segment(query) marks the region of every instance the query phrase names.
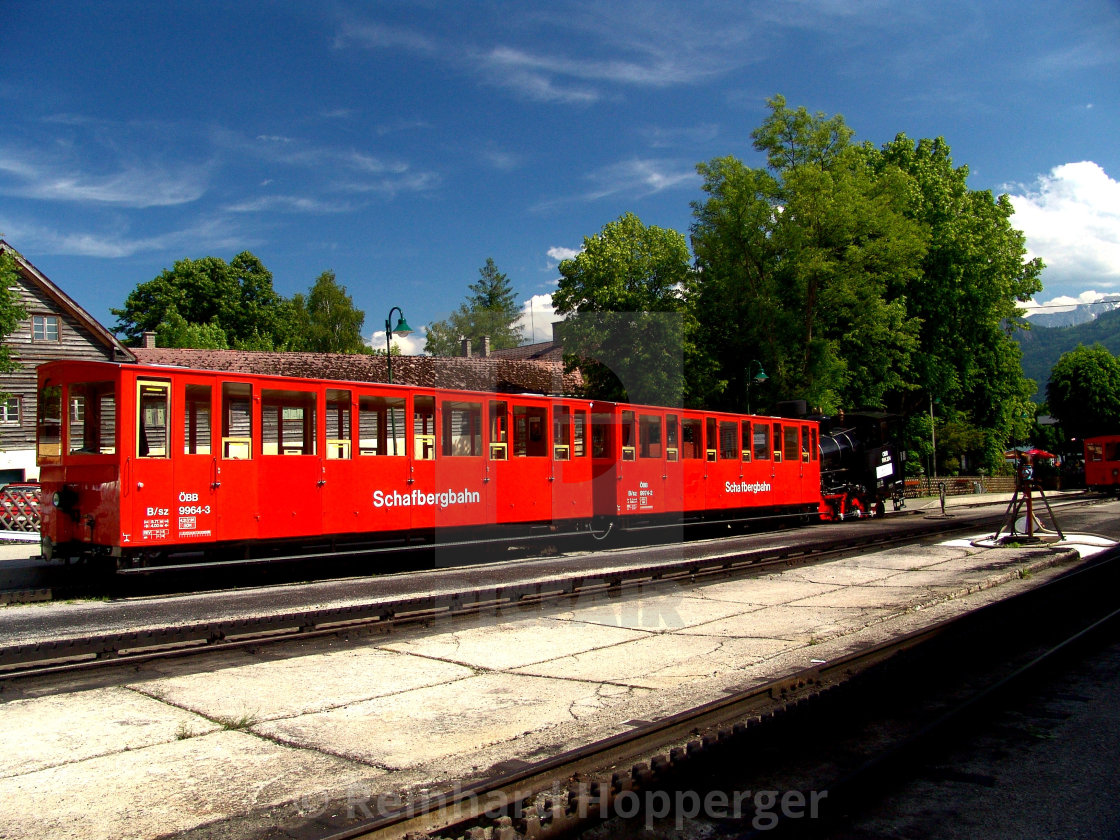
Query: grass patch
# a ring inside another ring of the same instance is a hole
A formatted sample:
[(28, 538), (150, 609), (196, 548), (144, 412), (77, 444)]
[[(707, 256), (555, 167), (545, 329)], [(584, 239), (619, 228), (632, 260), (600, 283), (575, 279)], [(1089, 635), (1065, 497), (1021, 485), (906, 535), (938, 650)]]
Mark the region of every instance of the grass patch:
[(260, 722), (256, 712), (245, 712), (238, 716), (219, 716), (214, 718), (215, 722), (225, 730), (230, 731), (241, 731), (246, 730)]
[(198, 736), (200, 733), (194, 731), (193, 727), (186, 722), (181, 722), (176, 731), (176, 740), (186, 740)]

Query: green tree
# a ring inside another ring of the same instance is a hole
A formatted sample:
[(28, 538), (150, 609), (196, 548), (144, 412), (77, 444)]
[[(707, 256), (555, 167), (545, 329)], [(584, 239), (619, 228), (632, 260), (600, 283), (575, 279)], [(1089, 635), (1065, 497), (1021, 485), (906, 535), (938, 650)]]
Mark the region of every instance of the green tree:
[(907, 286), (916, 278), (927, 243), (922, 225), (904, 217), (909, 179), (897, 170), (879, 173), (871, 171), (842, 118), (789, 109), (781, 95), (769, 100), (770, 114), (752, 136), (756, 150), (766, 153), (770, 170), (753, 169), (731, 156), (698, 165), (707, 199), (693, 204), (692, 243), (700, 276), (695, 303), (708, 355), (716, 359), (733, 387), (723, 395), (708, 393), (709, 400), (727, 408), (746, 409), (751, 360), (758, 360), (771, 376), (766, 387), (771, 395), (805, 399), (812, 406), (828, 412), (844, 407), (882, 407), (892, 391), (906, 388), (919, 323), (907, 310)]
[(515, 325), (520, 316), (520, 310), (508, 276), (498, 270), (493, 258), (487, 258), (485, 265), (479, 269), (480, 277), (478, 281), (469, 285), (470, 295), (447, 319), (429, 324), (426, 333), (425, 352), (437, 356), (457, 356), (460, 351), (460, 338), (470, 338), (474, 347), (481, 348), (483, 336), (489, 336), (491, 349), (505, 349), (518, 346), (522, 340), (521, 328)]
[(1081, 438), (1098, 434), (1113, 433), (1120, 427), (1120, 357), (1114, 356), (1100, 344), (1088, 347), (1080, 346), (1063, 355), (1052, 369), (1047, 387), (1047, 401), (1053, 415), (1059, 419), (1066, 433), (1073, 437)]
[(970, 190), (967, 185), (968, 167), (954, 167), (948, 144), (941, 138), (913, 141), (901, 134), (878, 150), (865, 145), (862, 150), (873, 172), (902, 171), (912, 179), (905, 214), (928, 229), (930, 243), (917, 278), (910, 283), (906, 308), (919, 325), (918, 350), (912, 355), (914, 391), (898, 393), (893, 407), (905, 414), (917, 411), (932, 396), (950, 409), (962, 412), (963, 420), (983, 431), (986, 466), (995, 470), (1002, 462), (1002, 452), (1010, 439), (1026, 436), (1033, 410), (1028, 401), (1035, 387), (1022, 374), (1019, 349), (1010, 332), (1021, 322), (1019, 304), (1041, 290), (1042, 261), (1026, 258), (1025, 235), (1011, 226), (1012, 206), (1006, 194), (995, 198), (990, 191)]
[(209, 324), (193, 324), (188, 322), (172, 304), (166, 312), (164, 318), (156, 329), (158, 346), (168, 348), (225, 349), (229, 349), (229, 344), (224, 330), (218, 324), (215, 317)]
[(689, 359), (696, 325), (684, 302), (693, 277), (685, 238), (676, 231), (645, 225), (634, 215), (629, 213), (604, 226), (599, 234), (584, 239), (581, 253), (559, 264), (561, 277), (551, 302), (558, 313), (567, 316), (564, 327), (565, 361), (569, 368), (580, 368), (590, 396), (664, 405), (680, 405), (688, 396), (683, 368)]
[(126, 343), (138, 345), (144, 331), (158, 331), (173, 309), (189, 325), (216, 325), (224, 334), (229, 344), (238, 349), (285, 349), (289, 338), (285, 331), (289, 324), (287, 308), (284, 299), (272, 288), (272, 275), (254, 255), (243, 251), (228, 264), (216, 257), (181, 260), (152, 280), (138, 285), (128, 296), (123, 307), (110, 310), (118, 319), (114, 329), (124, 336)]
[(12, 356), (11, 348), (4, 340), (16, 330), (22, 320), (29, 316), (12, 289), (20, 287), (20, 278), (15, 260), (10, 252), (0, 252), (0, 372), (4, 373), (13, 372), (20, 369), (20, 365)]
[(365, 353), (366, 345), (362, 338), (361, 331), (365, 316), (363, 311), (355, 308), (351, 297), (344, 286), (338, 285), (334, 272), (328, 270), (321, 274), (307, 296), (306, 307), (308, 322), (309, 349), (315, 352), (354, 353)]

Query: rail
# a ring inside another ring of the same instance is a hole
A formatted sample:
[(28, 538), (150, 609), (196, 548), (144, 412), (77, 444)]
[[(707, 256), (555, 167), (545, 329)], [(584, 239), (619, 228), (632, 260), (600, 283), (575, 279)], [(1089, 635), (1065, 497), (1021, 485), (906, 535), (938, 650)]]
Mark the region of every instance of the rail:
[[(761, 730), (806, 713), (811, 702), (825, 697), (901, 655), (947, 638), (967, 639), (983, 627), (1002, 622), (1011, 613), (1032, 622), (1041, 602), (1067, 596), (1068, 591), (1100, 590), (1097, 578), (1105, 578), (1113, 588), (1118, 557), (1114, 551), (1086, 566), (1013, 597), (819, 664), (660, 720), (632, 722), (634, 729), (541, 761), (499, 768), (492, 778), (428, 796), (399, 809), (373, 815), (358, 824), (329, 834), (326, 840), (398, 840), (403, 837), (520, 837), (542, 840), (565, 837), (616, 812), (616, 804), (638, 792), (656, 790), (675, 777), (679, 779), (709, 757), (734, 755), (739, 761), (750, 752), (749, 738)], [(1115, 610), (993, 686), (957, 705), (923, 727), (916, 737), (930, 739), (944, 733), (959, 716), (986, 697), (1045, 664), (1057, 652), (1120, 617)], [(841, 801), (841, 789), (858, 787), (867, 766), (840, 781), (829, 795)], [(880, 761), (893, 757), (898, 747), (887, 746)]]
[(945, 521), (922, 520), (898, 532), (847, 536), (811, 545), (791, 545), (640, 564), (625, 568), (546, 580), (531, 580), (494, 587), (484, 587), (325, 608), (309, 609), (245, 618), (232, 618), (19, 643), (0, 643), (0, 684), (28, 676), (78, 671), (115, 664), (134, 663), (204, 652), (351, 632), (391, 632), (394, 628), (456, 616), (534, 606), (547, 602), (605, 594), (611, 596), (632, 590), (707, 578), (755, 574), (774, 569), (838, 558), (857, 552), (922, 540), (932, 534), (959, 531), (960, 525), (945, 529)]

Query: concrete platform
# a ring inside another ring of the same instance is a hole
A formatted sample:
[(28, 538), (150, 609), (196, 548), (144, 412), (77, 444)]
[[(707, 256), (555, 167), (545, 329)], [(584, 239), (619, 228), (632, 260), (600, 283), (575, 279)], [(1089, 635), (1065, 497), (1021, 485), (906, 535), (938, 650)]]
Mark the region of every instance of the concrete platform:
[(922, 548), (910, 547), (748, 579), (722, 581), (497, 616), (475, 616), (399, 634), (351, 642), (333, 639), (148, 666), (106, 685), (77, 680), (69, 686), (29, 684), (0, 697), (0, 838), (146, 838), (195, 831), (192, 837), (257, 837), (273, 826), (297, 827), (310, 816), (360, 814), (434, 786), (471, 779), (498, 762), (539, 758), (626, 730), (631, 720), (651, 720), (724, 696), (727, 690), (765, 681), (1035, 586), (1106, 542), (1086, 537), (1063, 547), (977, 549), (966, 542)]

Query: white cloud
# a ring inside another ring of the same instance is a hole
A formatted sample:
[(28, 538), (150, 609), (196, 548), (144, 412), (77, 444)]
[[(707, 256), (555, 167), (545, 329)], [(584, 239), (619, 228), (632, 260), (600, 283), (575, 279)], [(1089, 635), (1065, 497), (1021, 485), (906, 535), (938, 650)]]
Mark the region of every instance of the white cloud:
[[(407, 336), (402, 336), (394, 334), (392, 343), (400, 348), (402, 355), (411, 356), (423, 355), (426, 342), (426, 326), (420, 326)], [(386, 330), (378, 330), (371, 335), (369, 345), (375, 350), (383, 352), (386, 348)]]
[(340, 49), (355, 45), (361, 48), (376, 50), (389, 49), (401, 49), (411, 52), (423, 54), (437, 54), (441, 51), (439, 41), (416, 29), (390, 26), (374, 22), (362, 22), (351, 20), (341, 26), (334, 43), (335, 48)]
[(131, 235), (127, 227), (101, 232), (62, 231), (23, 222), (13, 222), (0, 218), (0, 228), (14, 241), (18, 241), (25, 250), (45, 253), (104, 258), (123, 258), (138, 254), (169, 251), (178, 252), (199, 247), (227, 250), (258, 246), (256, 240), (247, 238), (225, 219), (215, 217), (186, 228), (149, 236)]
[(52, 159), (38, 152), (11, 148), (0, 148), (0, 193), (22, 198), (79, 203), (109, 204), (137, 208), (179, 205), (195, 201), (205, 193), (209, 167), (186, 164), (170, 166), (154, 161), (127, 163), (110, 172), (97, 174), (84, 171), (81, 164), (59, 159)]
[(521, 167), (524, 162), (524, 157), (515, 153), (492, 148), (478, 152), (481, 160), (496, 170), (506, 172), (511, 172)]
[(1095, 290), (1091, 290), (1080, 293), (1076, 296), (1060, 295), (1049, 300), (1041, 301), (1031, 300), (1021, 305), (1029, 315), (1034, 314), (1036, 310), (1053, 313), (1068, 312), (1081, 305), (1098, 303), (1120, 299), (1120, 295), (1114, 293), (1110, 294), (1101, 293)]
[(548, 249), (547, 254), (550, 258), (558, 263), (566, 259), (573, 259), (581, 253), (581, 249), (573, 249), (560, 246), (555, 246)]
[(1040, 176), (1035, 184), (1010, 197), (1015, 210), (1011, 223), (1025, 233), (1030, 256), (1040, 256), (1047, 265), (1041, 278), (1049, 294), (1076, 295), (1086, 288), (1120, 289), (1120, 183), (1110, 178), (1098, 164), (1088, 160), (1056, 166), (1049, 174)]
[(531, 297), (521, 304), (521, 315), (516, 323), (521, 329), (526, 343), (537, 343), (552, 340), (552, 323), (563, 320), (562, 316), (558, 315), (553, 307), (551, 294), (538, 294)]
[(563, 204), (581, 201), (594, 201), (622, 194), (638, 199), (670, 189), (694, 187), (699, 184), (700, 178), (693, 165), (670, 160), (634, 158), (607, 166), (587, 174), (584, 179), (590, 183), (589, 189), (582, 194), (560, 197), (539, 203), (530, 209), (538, 212), (546, 211)]
[(240, 202), (226, 207), (227, 212), (248, 213), (273, 211), (288, 212), (331, 213), (348, 211), (352, 209), (349, 204), (337, 202), (328, 202), (312, 198), (286, 195), (276, 195), (272, 196), (264, 196)]

